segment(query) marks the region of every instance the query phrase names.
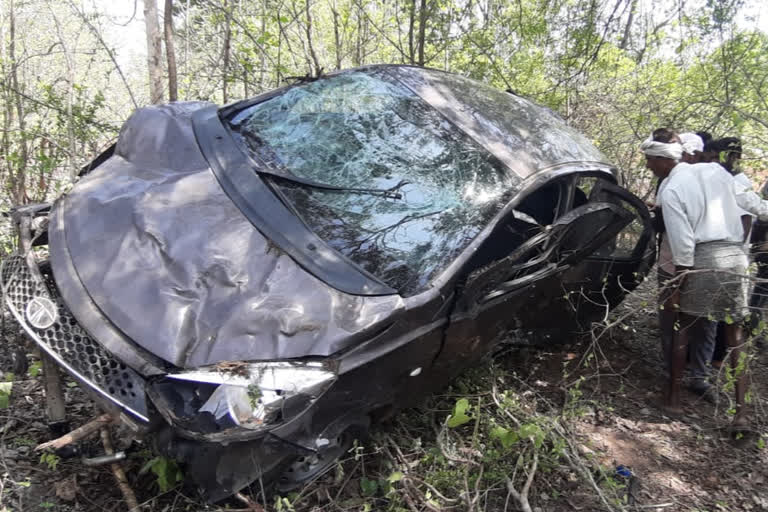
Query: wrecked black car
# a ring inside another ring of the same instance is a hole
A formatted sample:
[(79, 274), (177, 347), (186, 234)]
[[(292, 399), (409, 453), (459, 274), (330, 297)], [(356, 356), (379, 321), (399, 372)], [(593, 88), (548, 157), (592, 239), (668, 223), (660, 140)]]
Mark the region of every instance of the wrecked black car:
[(2, 261), (2, 289), (8, 309), (35, 342), (127, 424), (150, 435), (159, 450), (181, 461), (211, 501), (222, 499), (258, 479), (290, 489), (326, 471), (374, 423), (438, 389), (509, 336), (568, 335), (601, 318), (644, 278), (655, 258), (649, 214), (643, 202), (616, 184), (615, 171), (600, 152), (555, 114), (520, 97), (456, 75), (409, 66), (373, 66), (341, 72), (285, 87), (223, 108), (204, 103), (178, 103), (140, 109), (124, 124), (117, 143), (88, 167), (72, 190), (51, 205), (28, 205), (13, 212), (22, 242), (18, 252)]

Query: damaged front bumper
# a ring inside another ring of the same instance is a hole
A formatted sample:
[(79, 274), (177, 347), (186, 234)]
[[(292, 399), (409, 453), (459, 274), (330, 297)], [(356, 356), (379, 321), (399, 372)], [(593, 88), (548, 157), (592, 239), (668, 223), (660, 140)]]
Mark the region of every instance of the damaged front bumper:
[[(31, 248), (29, 222), (16, 222), (17, 226), (27, 240), (20, 251), (4, 258), (0, 264), (0, 286), (3, 304), (30, 338), (74, 378), (103, 408), (117, 416), (137, 434), (150, 434), (152, 443), (159, 452), (186, 464), (186, 473), (198, 486), (209, 501), (218, 501), (236, 492), (257, 479), (275, 480), (297, 456), (311, 454), (313, 450), (283, 439), (306, 436), (307, 432), (295, 433), (293, 429), (306, 430), (307, 425), (300, 421), (294, 423), (295, 427), (285, 425), (286, 421), (302, 415), (335, 379), (335, 371), (322, 364), (309, 363), (304, 366), (316, 379), (307, 383), (313, 392), (285, 400), (280, 397), (284, 391), (255, 392), (257, 386), (301, 376), (290, 363), (252, 364), (237, 368), (214, 368), (189, 372), (170, 370), (143, 375), (113, 355), (84, 329), (68, 309), (57, 288), (49, 263)], [(180, 392), (176, 400), (170, 398), (180, 390), (205, 387), (221, 391), (215, 396), (207, 395), (208, 411), (194, 407), (194, 400)], [(209, 419), (210, 428), (201, 428), (201, 417)], [(245, 367), (254, 374), (249, 379), (240, 373)], [(281, 437), (273, 435), (269, 430), (280, 426)], [(190, 422), (185, 424), (183, 411), (189, 412)], [(253, 411), (248, 410), (248, 405), (254, 405)], [(284, 402), (289, 408), (278, 406)]]
[(148, 409), (145, 391), (145, 380), (135, 371), (113, 357), (84, 331), (64, 305), (50, 279), (40, 271), (32, 251), (25, 255), (15, 254), (3, 259), (0, 268), (0, 282), (5, 306), (28, 335), (43, 350), (89, 390), (96, 394), (110, 410), (124, 412), (143, 424), (149, 422)]

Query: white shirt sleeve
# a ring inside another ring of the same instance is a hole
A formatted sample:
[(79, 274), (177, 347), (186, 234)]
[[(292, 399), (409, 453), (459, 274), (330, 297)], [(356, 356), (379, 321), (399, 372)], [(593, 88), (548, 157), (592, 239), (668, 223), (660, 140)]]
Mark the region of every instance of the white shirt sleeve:
[(686, 266), (691, 267), (694, 263), (695, 240), (694, 231), (688, 219), (686, 212), (684, 203), (675, 190), (670, 190), (665, 188), (660, 195), (664, 223), (672, 254), (674, 264), (678, 266)]
[(759, 217), (763, 221), (768, 221), (768, 201), (762, 199), (757, 193), (752, 190), (750, 182), (733, 179), (732, 181), (733, 190), (738, 206), (744, 210)]

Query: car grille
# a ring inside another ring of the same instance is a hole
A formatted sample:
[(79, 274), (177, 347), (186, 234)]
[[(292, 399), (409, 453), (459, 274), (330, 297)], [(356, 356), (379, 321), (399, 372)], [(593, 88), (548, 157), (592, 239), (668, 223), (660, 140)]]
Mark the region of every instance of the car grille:
[[(33, 275), (24, 257), (14, 254), (4, 259), (0, 271), (5, 305), (28, 334), (61, 365), (83, 382), (105, 398), (143, 420), (147, 421), (147, 410), (144, 380), (137, 372), (118, 361), (84, 331), (64, 305), (53, 286), (48, 286)], [(42, 329), (32, 325), (27, 315), (28, 306), (34, 298), (50, 299), (58, 309), (57, 319), (49, 327)]]

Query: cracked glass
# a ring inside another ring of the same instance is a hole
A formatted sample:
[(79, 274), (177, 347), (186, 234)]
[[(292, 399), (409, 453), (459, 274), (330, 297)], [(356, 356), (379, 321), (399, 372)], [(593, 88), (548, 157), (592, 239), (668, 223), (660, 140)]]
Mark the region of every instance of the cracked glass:
[(570, 162), (607, 162), (605, 156), (591, 144), (589, 140), (565, 122), (561, 117), (549, 109), (535, 104), (515, 94), (503, 91), (461, 76), (434, 70), (409, 67), (399, 67), (391, 71), (400, 80), (459, 127), (521, 177), (526, 177), (544, 168)]
[(231, 130), (269, 183), (327, 244), (405, 296), (423, 290), (468, 244), (502, 208), (520, 180), (485, 149), (409, 89), (383, 71), (346, 73), (291, 88), (281, 95), (242, 110), (228, 120)]

